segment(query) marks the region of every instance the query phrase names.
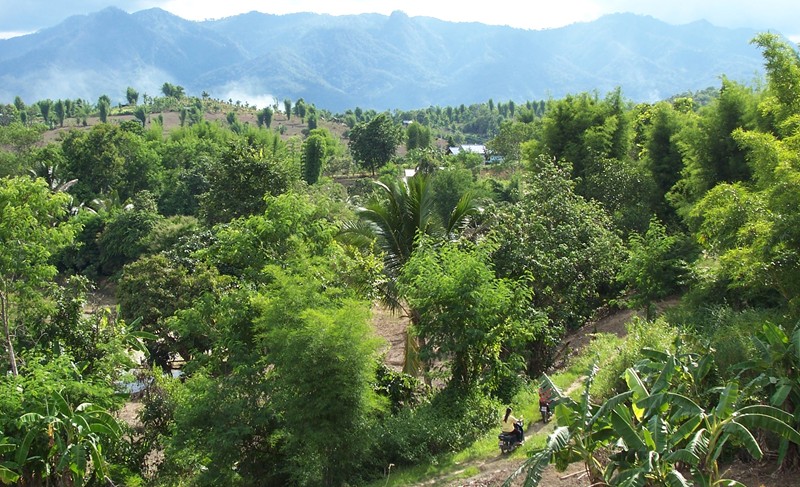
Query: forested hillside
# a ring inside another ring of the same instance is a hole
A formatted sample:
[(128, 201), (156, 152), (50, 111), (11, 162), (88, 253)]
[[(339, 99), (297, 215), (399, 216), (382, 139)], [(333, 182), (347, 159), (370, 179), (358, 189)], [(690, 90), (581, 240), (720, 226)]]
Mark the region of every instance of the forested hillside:
[(358, 106), (379, 110), (480, 103), (490, 98), (515, 100), (559, 98), (571, 93), (598, 91), (603, 94), (620, 86), (633, 101), (652, 102), (680, 93), (716, 85), (721, 75), (749, 84), (762, 70), (758, 50), (748, 44), (756, 31), (719, 28), (704, 22), (675, 26), (647, 17), (625, 14), (610, 15), (591, 22), (538, 31), (470, 23), (454, 23), (403, 14), (340, 16), (310, 14), (270, 15), (254, 12), (214, 21), (190, 22), (156, 8), (129, 14), (112, 7), (90, 15), (71, 17), (58, 25), (33, 34), (0, 41), (0, 99), (94, 98), (104, 93), (112, 96), (113, 104), (123, 101), (118, 95), (128, 86), (138, 86), (144, 93), (155, 94), (163, 80), (186, 87), (188, 94), (207, 92), (216, 98), (245, 100), (262, 105), (264, 99), (305, 98), (330, 111), (341, 111)]
[[(545, 389), (553, 397), (556, 428), (520, 471), (535, 485), (546, 465), (582, 464), (591, 485), (728, 485), (722, 462), (744, 458), (766, 459), (787, 470), (800, 466), (798, 357), (800, 353), (800, 158), (800, 56), (773, 33), (753, 38), (767, 74), (755, 87), (722, 77), (714, 89), (651, 103), (633, 102), (621, 91), (577, 92), (544, 101), (492, 101), (383, 112), (354, 107), (337, 114), (317, 107), (309, 96), (259, 108), (209, 96), (188, 96), (184, 86), (165, 82), (158, 97), (127, 87), (125, 106), (116, 106), (102, 93), (95, 103), (82, 99), (5, 100), (0, 107), (0, 318), (3, 327), (0, 386), (0, 483), (22, 485), (389, 485), (392, 471), (432, 464), (489, 436), (492, 446), (504, 406), (529, 407)], [(600, 338), (572, 363), (563, 337), (612, 309), (642, 310), (623, 343)], [(407, 319), (403, 367), (388, 367), (373, 326), (376, 305)], [(557, 360), (582, 369), (570, 394), (550, 376)], [(125, 404), (139, 406), (136, 422), (119, 419)], [(680, 304), (659, 314), (654, 303), (668, 297)], [(463, 142), (486, 142), (484, 150)]]

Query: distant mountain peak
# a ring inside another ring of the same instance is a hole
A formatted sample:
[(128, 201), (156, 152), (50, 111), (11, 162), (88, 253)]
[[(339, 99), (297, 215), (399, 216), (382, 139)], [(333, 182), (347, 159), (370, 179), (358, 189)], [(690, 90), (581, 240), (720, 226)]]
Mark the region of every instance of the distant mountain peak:
[(178, 16), (159, 7), (152, 7), (152, 8), (141, 10), (136, 12), (130, 15), (136, 17), (158, 17), (185, 20)]
[(93, 14), (89, 14), (89, 17), (97, 16), (104, 17), (119, 17), (128, 16), (129, 14), (123, 10), (115, 6), (108, 6)]
[(719, 85), (720, 76), (749, 83), (754, 72), (764, 72), (760, 52), (749, 43), (757, 31), (719, 28), (703, 21), (676, 27), (648, 16), (618, 13), (556, 29), (529, 30), (483, 24), (447, 22), (428, 17), (410, 17), (400, 9), (387, 15), (370, 14), (338, 16), (305, 13), (281, 15), (252, 12), (221, 19), (193, 23), (156, 7), (130, 14), (115, 7), (109, 7), (88, 16), (74, 17), (46, 31), (0, 41), (0, 102), (10, 102), (17, 94), (26, 100), (69, 98), (95, 99), (102, 93), (122, 102), (128, 85), (147, 93), (157, 93), (165, 81), (184, 86), (188, 94), (207, 92), (218, 98), (303, 98), (323, 108), (340, 111), (357, 106), (382, 110), (466, 104), (494, 99), (522, 102), (588, 91), (609, 92), (620, 86), (625, 97), (637, 101), (653, 101), (684, 92)]

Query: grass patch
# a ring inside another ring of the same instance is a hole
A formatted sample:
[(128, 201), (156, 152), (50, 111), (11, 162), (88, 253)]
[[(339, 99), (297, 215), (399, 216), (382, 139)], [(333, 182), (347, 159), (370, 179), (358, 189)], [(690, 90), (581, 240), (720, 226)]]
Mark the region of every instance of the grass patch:
[[(397, 487), (419, 483), (426, 480), (439, 479), (450, 481), (474, 476), (481, 472), (477, 466), (464, 467), (465, 464), (479, 460), (488, 460), (500, 455), (497, 437), (500, 430), (499, 425), (496, 431), (489, 432), (466, 449), (454, 454), (440, 457), (435, 463), (395, 469), (391, 469), (389, 476), (383, 479), (372, 482), (367, 487)], [(527, 437), (524, 445), (504, 457), (508, 458), (525, 459), (533, 451), (544, 447), (548, 435), (553, 431), (553, 421), (536, 434)]]
[(581, 378), (585, 374), (586, 368), (580, 368), (574, 365), (566, 370), (550, 377), (556, 386), (563, 391), (564, 391)]
[(462, 472), (455, 476), (455, 478), (469, 478), (477, 475), (480, 474), (480, 469), (476, 466), (470, 466), (463, 470)]
[(647, 348), (665, 351), (674, 351), (674, 343), (680, 331), (662, 318), (652, 322), (634, 318), (627, 325), (627, 334), (624, 339), (612, 334), (599, 333), (583, 353), (574, 360), (567, 369), (568, 373), (586, 375), (594, 362), (599, 368), (590, 392), (595, 401), (610, 397), (625, 387), (622, 377), (624, 371), (643, 358), (641, 350)]
[[(461, 476), (466, 472), (472, 470), (472, 466), (464, 469), (463, 464), (485, 456), (472, 456), (467, 452), (471, 447), (466, 450), (453, 455), (449, 455), (441, 456), (431, 463), (394, 469), (396, 468), (389, 469), (389, 475), (381, 479), (368, 484), (368, 487), (380, 487), (403, 486), (418, 483), (426, 479), (434, 479), (454, 476), (457, 471), (458, 478), (465, 478)], [(478, 469), (474, 467), (477, 474)], [(475, 474), (470, 473), (469, 477)], [(464, 472), (458, 472), (463, 469)], [(497, 447), (496, 442), (494, 447)]]
[(762, 328), (762, 324), (771, 323), (781, 325), (789, 334), (795, 325), (778, 309), (747, 309), (739, 310), (723, 305), (698, 308), (681, 306), (669, 311), (667, 315), (670, 322), (685, 329), (694, 331), (698, 337), (707, 347), (715, 351), (714, 355), (718, 370), (724, 380), (734, 379), (734, 365), (753, 358), (756, 352), (753, 340), (754, 333)]

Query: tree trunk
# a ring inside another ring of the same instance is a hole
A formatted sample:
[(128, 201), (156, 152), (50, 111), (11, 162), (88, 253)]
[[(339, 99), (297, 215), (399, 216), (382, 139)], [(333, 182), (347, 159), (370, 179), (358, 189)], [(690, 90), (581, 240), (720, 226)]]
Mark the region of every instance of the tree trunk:
[[(429, 365), (426, 361), (422, 361), (419, 356), (419, 352), (425, 345), (424, 341), (418, 336), (407, 329), (406, 334), (405, 352), (403, 372), (416, 377), (422, 375), (426, 385), (431, 386), (431, 381), (429, 371)], [(411, 321), (412, 328), (416, 329), (421, 319), (419, 312), (415, 309), (410, 309), (408, 313)]]
[(11, 337), (8, 313), (8, 298), (7, 293), (0, 293), (0, 316), (2, 320), (4, 329), (4, 335), (6, 342), (6, 346), (9, 358), (9, 362), (11, 369), (12, 375), (16, 377), (18, 372), (15, 354)]

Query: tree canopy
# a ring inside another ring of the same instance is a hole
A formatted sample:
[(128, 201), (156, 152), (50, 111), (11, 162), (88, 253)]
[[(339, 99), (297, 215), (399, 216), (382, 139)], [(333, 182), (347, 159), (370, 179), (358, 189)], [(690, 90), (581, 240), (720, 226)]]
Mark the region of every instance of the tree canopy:
[(363, 122), (353, 127), (350, 132), (350, 147), (354, 157), (364, 168), (370, 170), (374, 176), (376, 170), (386, 164), (394, 155), (398, 145), (403, 141), (403, 131), (386, 113), (377, 116), (368, 122)]

